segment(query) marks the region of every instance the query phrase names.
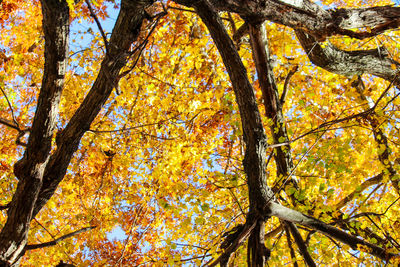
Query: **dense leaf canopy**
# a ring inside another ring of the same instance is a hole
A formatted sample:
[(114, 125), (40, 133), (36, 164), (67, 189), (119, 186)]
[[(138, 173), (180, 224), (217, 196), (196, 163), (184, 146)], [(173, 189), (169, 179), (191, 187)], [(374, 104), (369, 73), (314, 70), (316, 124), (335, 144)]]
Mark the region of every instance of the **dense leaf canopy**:
[(344, 266), (397, 264), (400, 260), (400, 112), (400, 58), (399, 45), (400, 7), (393, 1), (326, 0), (313, 2), (308, 0), (124, 0), (120, 1), (102, 0), (10, 0), (0, 2), (0, 171), (0, 266), (54, 266), (62, 261), (78, 266), (178, 266), (186, 264), (197, 266), (244, 266)]

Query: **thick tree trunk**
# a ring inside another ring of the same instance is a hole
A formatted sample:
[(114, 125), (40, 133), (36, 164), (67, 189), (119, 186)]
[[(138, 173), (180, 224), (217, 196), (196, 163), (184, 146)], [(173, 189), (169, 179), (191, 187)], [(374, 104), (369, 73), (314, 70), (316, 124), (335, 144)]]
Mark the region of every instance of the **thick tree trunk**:
[(39, 96), (37, 108), (30, 133), (27, 147), (24, 156), (15, 166), (14, 172), (19, 181), (7, 213), (7, 220), (0, 234), (0, 264), (4, 265), (18, 263), (19, 258), (23, 255), (34, 207), (42, 185), (44, 172), (49, 159), (49, 153), (51, 149), (51, 143), (58, 113), (58, 107), (63, 87), (67, 60), (69, 29), (69, 9), (66, 1), (50, 0), (42, 0), (43, 22), (43, 30), (45, 38), (45, 62), (42, 86)]

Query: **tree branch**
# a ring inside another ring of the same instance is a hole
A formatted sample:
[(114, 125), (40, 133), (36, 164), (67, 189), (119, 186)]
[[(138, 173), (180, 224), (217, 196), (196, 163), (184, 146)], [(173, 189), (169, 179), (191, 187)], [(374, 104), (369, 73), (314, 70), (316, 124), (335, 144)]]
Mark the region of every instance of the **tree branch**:
[(388, 252), (384, 249), (378, 246), (368, 242), (339, 229), (329, 225), (319, 220), (303, 214), (299, 212), (285, 207), (272, 201), (269, 205), (271, 212), (269, 215), (278, 217), (283, 220), (302, 225), (304, 226), (320, 232), (330, 237), (348, 245), (353, 249), (360, 250), (363, 246), (368, 248), (366, 252), (388, 262), (392, 257), (399, 256), (395, 254)]
[(29, 229), (33, 211), (43, 180), (44, 171), (49, 159), (53, 134), (55, 128), (61, 94), (63, 88), (67, 61), (69, 32), (69, 8), (66, 1), (54, 0), (42, 0), (43, 25), (43, 29), (45, 40), (45, 50), (44, 54), (45, 60), (42, 86), (39, 94), (37, 107), (33, 121), (26, 149), (23, 158), (14, 165), (14, 174), (19, 180), (18, 184), (7, 213), (7, 220), (0, 234), (0, 264), (11, 264), (18, 261), (23, 254), (23, 250), (27, 241), (27, 237)]
[[(320, 41), (325, 40), (326, 37), (336, 35), (346, 35), (358, 39), (362, 39), (375, 36), (389, 29), (395, 29), (399, 27), (400, 8), (392, 6), (371, 7), (352, 9), (331, 9), (325, 10), (319, 5), (308, 0), (297, 1), (289, 0), (275, 0), (257, 1), (251, 0), (247, 1), (231, 0), (211, 0), (212, 5), (216, 10), (237, 13), (247, 21), (253, 23), (258, 23), (267, 20), (290, 27), (294, 29), (302, 29), (313, 36)], [(190, 5), (190, 0), (176, 0), (176, 2), (186, 5)], [(367, 26), (370, 30), (353, 31), (354, 28), (366, 28)]]
[(307, 249), (307, 247), (299, 231), (296, 226), (292, 223), (290, 222), (286, 222), (291, 233), (292, 234), (299, 249), (300, 253), (303, 257), (307, 265), (313, 267), (313, 266), (317, 266), (309, 253)]
[(368, 179), (362, 183), (351, 193), (345, 197), (335, 205), (335, 210), (339, 210), (340, 209), (353, 199), (355, 196), (361, 193), (366, 189), (371, 186), (377, 184), (381, 182), (383, 178), (383, 174), (381, 173), (369, 179)]
[(94, 19), (97, 26), (102, 36), (106, 50), (106, 52), (107, 54), (109, 49), (108, 46), (108, 41), (104, 31), (98, 18), (94, 12), (90, 2), (90, 0), (85, 0), (86, 3), (88, 7), (90, 14), (93, 18)]
[(76, 231), (70, 233), (62, 236), (51, 241), (39, 244), (30, 244), (25, 246), (25, 250), (31, 250), (48, 247), (53, 246), (62, 241), (68, 238), (73, 236), (90, 230), (96, 228), (96, 226), (89, 226), (91, 227), (86, 227)]
[(15, 125), (18, 129), (20, 128), (19, 125), (18, 121), (16, 120), (13, 108), (11, 104), (7, 95), (2, 87), (0, 85), (0, 89), (2, 93), (6, 99), (6, 100), (11, 111), (12, 118)]
[(384, 48), (368, 50), (347, 51), (341, 50), (329, 43), (325, 48), (322, 48), (318, 41), (312, 36), (301, 30), (296, 30), (295, 32), (298, 39), (312, 63), (331, 72), (349, 77), (360, 75), (364, 73), (371, 74), (384, 79), (390, 82), (394, 82), (395, 85), (399, 85), (398, 68), (400, 67), (400, 63), (397, 62), (389, 58)]
[(295, 252), (293, 248), (291, 239), (290, 230), (286, 222), (284, 228), (284, 229), (286, 233), (287, 241), (290, 251), (291, 259), (293, 263), (293, 267), (298, 267), (298, 265)]
[(45, 179), (34, 210), (34, 216), (41, 209), (54, 193), (58, 185), (64, 176), (71, 159), (78, 147), (83, 134), (90, 129), (91, 124), (108, 98), (117, 82), (120, 71), (126, 64), (131, 53), (130, 48), (133, 42), (136, 41), (139, 35), (142, 23), (146, 17), (145, 8), (151, 4), (152, 0), (138, 0), (134, 1), (122, 0), (120, 11), (109, 42), (109, 52), (104, 58), (98, 75), (91, 89), (63, 131), (56, 137), (57, 148), (51, 157), (45, 171)]

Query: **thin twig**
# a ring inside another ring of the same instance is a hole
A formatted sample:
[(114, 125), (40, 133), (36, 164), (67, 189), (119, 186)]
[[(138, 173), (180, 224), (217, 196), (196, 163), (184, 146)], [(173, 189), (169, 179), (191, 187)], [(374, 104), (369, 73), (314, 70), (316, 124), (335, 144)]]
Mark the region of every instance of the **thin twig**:
[(354, 215), (347, 219), (348, 220), (353, 219), (364, 216), (379, 216), (377, 217), (385, 215), (390, 208), (399, 200), (400, 200), (400, 197), (398, 197), (395, 201), (390, 204), (383, 213), (367, 212), (362, 213)]
[(2, 124), (14, 129), (18, 131), (20, 131), (20, 128), (11, 121), (6, 119), (0, 118), (0, 124)]
[(89, 129), (88, 132), (97, 133), (107, 133), (122, 132), (134, 130), (139, 128), (143, 128), (149, 126), (157, 125), (174, 119), (178, 117), (180, 114), (177, 115), (172, 117), (168, 119), (162, 120), (158, 122), (146, 124), (144, 124), (132, 127), (119, 129), (113, 130), (95, 130)]
[(396, 74), (392, 81), (390, 83), (385, 90), (380, 96), (377, 100), (374, 105), (371, 109), (372, 110), (374, 110), (377, 106), (378, 104), (381, 100), (383, 98), (393, 85), (396, 80), (398, 76), (398, 74)]
[(94, 12), (91, 5), (90, 0), (85, 0), (85, 1), (88, 6), (89, 11), (91, 16), (93, 17), (100, 32), (103, 38), (106, 50), (107, 55), (109, 51), (108, 46), (108, 41), (103, 29), (98, 18)]

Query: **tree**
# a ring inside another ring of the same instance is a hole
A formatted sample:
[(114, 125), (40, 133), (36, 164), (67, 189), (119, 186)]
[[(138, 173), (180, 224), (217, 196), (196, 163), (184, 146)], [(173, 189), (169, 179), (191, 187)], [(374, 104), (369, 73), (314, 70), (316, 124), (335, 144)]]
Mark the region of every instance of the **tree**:
[[(15, 266), (23, 264), (55, 265), (64, 261), (80, 266), (97, 265), (137, 266), (160, 264), (177, 265), (188, 262), (198, 265), (227, 266), (231, 263), (262, 267), (269, 261), (274, 264), (311, 265), (399, 263), (399, 148), (398, 49), (396, 41), (400, 8), (382, 1), (379, 6), (359, 8), (360, 2), (323, 1), (319, 4), (308, 1), (204, 0), (153, 1), (149, 0), (96, 1), (44, 0), (1, 2), (1, 88), (2, 94), (0, 120), (3, 139), (0, 165), (3, 172), (1, 192), (3, 196), (0, 239), (0, 266)], [(107, 27), (115, 9), (119, 12), (110, 34)], [(119, 233), (118, 239), (109, 237), (117, 228)]]

